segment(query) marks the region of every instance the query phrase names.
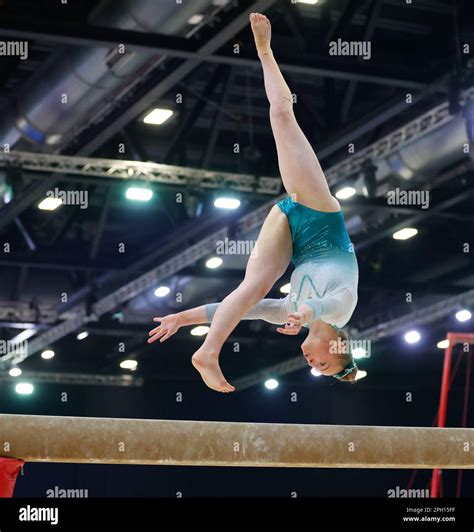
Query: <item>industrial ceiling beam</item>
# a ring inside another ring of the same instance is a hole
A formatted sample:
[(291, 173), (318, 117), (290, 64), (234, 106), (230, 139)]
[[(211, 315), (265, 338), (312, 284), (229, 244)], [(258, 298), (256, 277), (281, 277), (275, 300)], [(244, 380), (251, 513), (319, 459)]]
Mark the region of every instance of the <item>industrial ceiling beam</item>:
[[(131, 51), (141, 51), (152, 52), (169, 57), (246, 67), (260, 68), (260, 63), (253, 59), (232, 56), (214, 55), (211, 51), (196, 49), (196, 40), (187, 39), (159, 34), (93, 26), (86, 26), (68, 23), (37, 19), (33, 21), (11, 17), (2, 17), (0, 24), (0, 34), (9, 37), (44, 41), (73, 46), (84, 46), (113, 48), (121, 44)], [(328, 77), (336, 79), (354, 80), (363, 82), (419, 90), (427, 85), (422, 82), (396, 78), (370, 73), (346, 71), (338, 69), (333, 70), (311, 66), (287, 64), (283, 63), (279, 66), (285, 71), (320, 77)]]
[[(119, 115), (80, 149), (79, 154), (83, 156), (91, 155), (108, 140), (120, 131), (140, 114), (150, 108), (153, 104), (202, 63), (202, 59), (194, 58), (185, 61), (177, 68), (167, 75), (150, 90), (125, 111), (121, 110)], [(277, 0), (255, 0), (198, 50), (199, 54), (212, 54), (218, 50), (244, 28), (248, 25), (248, 17), (251, 12), (266, 12)], [(0, 211), (0, 230), (7, 225), (17, 216), (43, 195), (48, 190), (52, 190), (60, 176), (51, 176), (49, 183), (33, 184), (27, 192), (4, 207)], [(0, 32), (4, 37), (11, 36), (15, 30), (5, 24), (3, 28), (0, 22)], [(37, 30), (39, 25), (36, 19), (33, 23)], [(16, 23), (22, 23), (17, 18)], [(29, 30), (35, 30), (30, 25)], [(1, 20), (6, 20), (3, 15)], [(17, 33), (15, 38), (20, 37)]]
[[(143, 384), (143, 378), (129, 375), (97, 374), (69, 373), (59, 372), (23, 371), (20, 379), (37, 384), (54, 384), (77, 385), (86, 385), (130, 387), (141, 387)], [(9, 375), (0, 373), (0, 382), (8, 383), (16, 382)]]
[[(282, 187), (281, 178), (205, 170), (142, 161), (69, 156), (53, 154), (44, 154), (28, 152), (13, 151), (8, 153), (0, 153), (0, 167), (20, 169), (24, 172), (31, 172), (36, 176), (40, 174), (58, 174), (70, 176), (101, 177), (104, 181), (113, 179), (133, 182), (138, 179), (162, 185), (185, 186), (191, 186), (214, 189), (224, 188), (244, 192), (254, 192), (275, 195), (281, 192)], [(49, 190), (50, 177), (43, 178), (46, 182), (43, 187), (44, 191)], [(63, 179), (59, 176), (57, 180)]]

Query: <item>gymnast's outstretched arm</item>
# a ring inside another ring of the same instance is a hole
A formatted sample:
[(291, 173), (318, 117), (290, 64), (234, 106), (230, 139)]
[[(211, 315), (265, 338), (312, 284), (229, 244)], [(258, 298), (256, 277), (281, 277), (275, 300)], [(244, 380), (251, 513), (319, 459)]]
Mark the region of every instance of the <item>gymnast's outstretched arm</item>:
[[(308, 299), (301, 303), (298, 309), (292, 313), (290, 297), (277, 299), (267, 298), (262, 300), (252, 307), (241, 319), (246, 320), (256, 320), (260, 319), (273, 324), (286, 325), (283, 327), (275, 329), (282, 334), (291, 335), (297, 334), (303, 326), (307, 326), (317, 318), (333, 323), (344, 325), (341, 320), (352, 301), (352, 295), (346, 290), (341, 290), (337, 294), (319, 299)], [(157, 340), (164, 341), (176, 333), (180, 327), (211, 323), (215, 314), (221, 303), (212, 303), (154, 319), (161, 324), (149, 332), (148, 344)]]
[[(159, 339), (161, 343), (175, 334), (180, 327), (187, 326), (211, 323), (215, 313), (221, 303), (212, 303), (190, 309), (174, 314), (156, 318), (153, 320), (161, 324), (149, 332), (149, 336), (148, 343), (152, 343)], [(275, 324), (281, 324), (285, 323), (288, 315), (288, 297), (281, 299), (263, 299), (251, 308), (242, 318), (244, 320), (255, 320), (260, 319)]]

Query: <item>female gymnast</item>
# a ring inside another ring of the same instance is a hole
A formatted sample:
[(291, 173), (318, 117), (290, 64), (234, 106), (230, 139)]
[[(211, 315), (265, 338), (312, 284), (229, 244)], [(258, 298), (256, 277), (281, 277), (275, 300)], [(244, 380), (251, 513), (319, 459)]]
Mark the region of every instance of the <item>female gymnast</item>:
[[(236, 389), (226, 381), (219, 365), (219, 355), (224, 343), (241, 319), (261, 319), (285, 326), (277, 328), (278, 333), (295, 336), (304, 325), (310, 330), (301, 347), (308, 364), (324, 375), (347, 381), (355, 380), (357, 369), (347, 345), (347, 335), (339, 329), (349, 321), (357, 303), (358, 265), (338, 201), (332, 195), (316, 155), (297, 122), (293, 110), (293, 98), (273, 55), (271, 47), (271, 24), (265, 15), (252, 13), (250, 20), (259, 57), (263, 67), (265, 88), (270, 104), (270, 120), (277, 148), (280, 173), (288, 195), (271, 209), (261, 229), (254, 252), (248, 259), (244, 281), (220, 303), (208, 304), (178, 313), (153, 319), (161, 324), (149, 332), (149, 342), (164, 341), (174, 334), (181, 326), (210, 323), (210, 329), (203, 344), (192, 357), (193, 364), (200, 373), (207, 386), (214, 390), (226, 393)], [(284, 299), (263, 299), (286, 270), (291, 259), (294, 263), (290, 293)]]

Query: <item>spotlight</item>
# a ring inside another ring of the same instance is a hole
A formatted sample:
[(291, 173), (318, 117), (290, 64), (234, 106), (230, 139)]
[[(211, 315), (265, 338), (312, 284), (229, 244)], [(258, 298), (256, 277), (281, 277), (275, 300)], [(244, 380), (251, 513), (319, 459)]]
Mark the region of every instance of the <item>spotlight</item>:
[(210, 328), (209, 326), (195, 326), (190, 332), (191, 335), (196, 336), (201, 336), (206, 335)]
[(272, 378), (267, 380), (266, 380), (264, 384), (267, 389), (272, 390), (277, 388), (279, 384), (277, 380)]
[(21, 382), (23, 383), (18, 383), (15, 387), (16, 394), (17, 393), (21, 395), (29, 395), (33, 393), (34, 389), (33, 385), (29, 383)]
[(437, 344), (437, 348), (443, 349), (447, 349), (445, 348), (449, 347), (449, 340), (447, 339), (446, 339), (439, 341)]
[(291, 290), (291, 283), (288, 283), (280, 287), (280, 292), (285, 294), (289, 294)]
[(404, 336), (405, 341), (410, 344), (413, 344), (418, 342), (421, 338), (421, 336), (418, 331), (414, 330), (407, 332)]
[(157, 297), (163, 297), (167, 296), (170, 292), (170, 288), (165, 286), (160, 286), (154, 291), (154, 295)]
[(457, 312), (456, 315), (455, 314), (457, 320), (461, 322), (469, 321), (471, 319), (472, 315), (470, 311), (466, 309), (462, 309)]
[(51, 211), (55, 210), (56, 209), (61, 205), (62, 205), (62, 200), (58, 198), (51, 198), (50, 197), (43, 199), (38, 205), (38, 209), (42, 210)]
[(153, 192), (151, 189), (144, 187), (129, 187), (126, 192), (126, 198), (130, 200), (137, 201), (150, 201), (153, 196)]
[(157, 108), (151, 111), (143, 120), (144, 123), (154, 125), (161, 125), (167, 121), (174, 113), (172, 110), (162, 109)]
[(337, 199), (344, 200), (349, 198), (355, 195), (356, 194), (356, 190), (355, 188), (350, 186), (346, 186), (338, 190), (335, 195)]
[(138, 363), (136, 360), (132, 360), (128, 359), (130, 360), (125, 360), (120, 363), (120, 367), (123, 369), (127, 369), (133, 371), (134, 371), (137, 369)]
[(195, 14), (188, 19), (188, 24), (193, 25), (197, 25), (201, 23), (204, 19), (204, 15), (202, 14)]
[(89, 332), (87, 331), (82, 331), (76, 336), (77, 340), (82, 340), (88, 337), (89, 336)]
[(206, 267), (210, 269), (215, 269), (222, 265), (223, 261), (221, 258), (217, 257), (215, 257), (208, 259), (206, 262)]
[(415, 228), (403, 228), (393, 234), (393, 238), (396, 240), (406, 240), (415, 236), (418, 232), (419, 231)]
[(319, 372), (314, 368), (312, 368), (310, 372), (313, 376), (318, 377), (322, 375), (320, 372)]
[(240, 205), (240, 200), (236, 198), (226, 197), (219, 197), (214, 201), (214, 205), (216, 208), (233, 210), (237, 209)]

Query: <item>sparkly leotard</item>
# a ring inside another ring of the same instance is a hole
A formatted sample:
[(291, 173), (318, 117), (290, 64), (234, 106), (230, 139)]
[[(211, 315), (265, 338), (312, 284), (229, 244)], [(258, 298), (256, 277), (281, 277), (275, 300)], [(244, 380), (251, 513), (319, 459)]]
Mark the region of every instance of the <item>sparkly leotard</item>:
[[(262, 319), (271, 323), (282, 324), (286, 322), (289, 313), (296, 311), (302, 303), (307, 303), (313, 310), (311, 321), (318, 318), (338, 328), (343, 327), (349, 320), (357, 304), (358, 268), (356, 256), (346, 228), (342, 212), (324, 212), (315, 210), (293, 201), (291, 197), (287, 197), (276, 204), (287, 217), (291, 232), (293, 248), (292, 262), (296, 265), (291, 278), (291, 292), (283, 299), (265, 299), (256, 304), (242, 319)], [(219, 303), (205, 305), (207, 318), (210, 323)]]

